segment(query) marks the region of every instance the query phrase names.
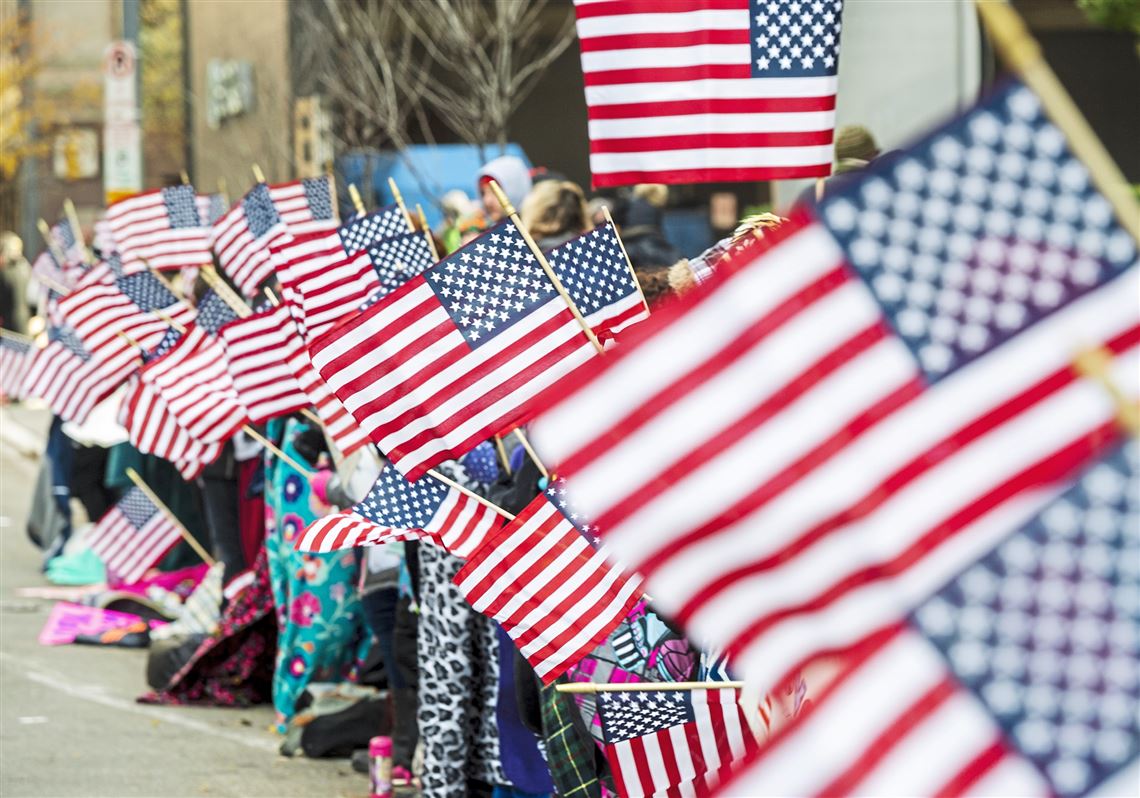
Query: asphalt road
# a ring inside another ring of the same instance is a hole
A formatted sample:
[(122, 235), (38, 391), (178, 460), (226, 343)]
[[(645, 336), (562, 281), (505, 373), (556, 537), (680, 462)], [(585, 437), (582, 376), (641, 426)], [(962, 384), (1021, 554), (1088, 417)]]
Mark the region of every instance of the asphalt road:
[(36, 640), (53, 602), (19, 596), (20, 588), (47, 584), (40, 574), (40, 554), (25, 536), (24, 523), (39, 462), (19, 449), (34, 449), (46, 424), (46, 414), (16, 407), (0, 407), (0, 797), (91, 796), (331, 796), (362, 797), (368, 794), (367, 777), (352, 771), (346, 760), (285, 759), (276, 753), (279, 739), (269, 731), (273, 713), (266, 707), (243, 710), (143, 706), (134, 701), (145, 689), (145, 652), (75, 646), (43, 647)]

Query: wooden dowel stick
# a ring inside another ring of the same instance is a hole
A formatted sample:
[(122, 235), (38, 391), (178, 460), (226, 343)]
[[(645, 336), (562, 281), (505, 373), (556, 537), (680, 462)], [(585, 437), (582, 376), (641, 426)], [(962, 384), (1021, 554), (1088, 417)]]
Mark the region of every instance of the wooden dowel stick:
[(90, 265), (91, 261), (75, 206), (70, 198), (65, 198), (64, 203), (64, 207), (65, 215), (72, 229), (72, 233), (83, 255), (83, 264)]
[(227, 183), (224, 177), (219, 177), (217, 183), (217, 191), (221, 196), (225, 205), (228, 207), (229, 203)]
[(59, 248), (52, 236), (50, 226), (44, 219), (40, 218), (37, 222), (37, 227), (47, 246), (49, 251), (61, 268), (66, 261), (66, 256)]
[(179, 172), (182, 185), (190, 185), (190, 179), (187, 171), (184, 169)]
[(603, 211), (605, 220), (614, 230), (614, 235), (618, 242), (621, 249), (622, 253), (635, 285), (643, 301), (643, 304), (648, 314), (650, 309), (639, 280), (633, 267), (616, 226), (613, 221), (608, 206), (603, 205)]
[(618, 692), (675, 691), (709, 690), (714, 689), (740, 689), (744, 687), (744, 682), (738, 681), (713, 681), (695, 682), (651, 682), (607, 683), (603, 684), (587, 683), (557, 684), (556, 689), (560, 693), (587, 694)]
[(0, 328), (0, 337), (5, 338), (23, 343), (32, 343), (34, 339), (19, 333), (2, 328)]
[(212, 567), (216, 561), (207, 552), (167, 506), (142, 479), (138, 473), (132, 468), (128, 467), (126, 473), (128, 477), (167, 518), (176, 527), (183, 538), (206, 564)]
[(404, 199), (394, 179), (389, 176), (388, 181), (389, 187), (393, 195), (394, 199), (404, 216), (410, 232), (415, 232), (415, 228), (412, 217), (404, 201)]
[(62, 296), (66, 296), (70, 293), (71, 289), (59, 282), (49, 277), (39, 274), (33, 272), (33, 277), (39, 282)]
[(221, 297), (240, 318), (246, 318), (254, 313), (249, 307), (220, 277), (212, 265), (204, 265), (201, 270), (201, 275), (217, 295)]
[(515, 209), (501, 188), (496, 181), (492, 180), (488, 183), (504, 211), (515, 226), (562, 298), (581, 327), (584, 333), (599, 354), (604, 352), (602, 345), (553, 270), (542, 252), (521, 222)]
[[(488, 500), (437, 471), (432, 468), (425, 473), (432, 477), (455, 489), (508, 520), (514, 520), (516, 516), (499, 507)], [(395, 467), (390, 465), (387, 467)]]
[(1124, 430), (1134, 436), (1140, 435), (1140, 408), (1135, 401), (1130, 399), (1112, 378), (1112, 370), (1114, 363), (1114, 355), (1105, 346), (1081, 352), (1074, 360), (1074, 369), (1084, 377), (1098, 382), (1110, 396), (1116, 409), (1117, 421)]
[(279, 448), (263, 435), (248, 425), (244, 425), (242, 429), (245, 433), (263, 445), (267, 450), (292, 467), (307, 478), (312, 478), (316, 474), (303, 466)]
[(507, 453), (501, 436), (495, 435), (493, 438), (498, 454), (504, 469), (509, 477), (512, 475), (512, 470), (510, 465), (508, 453)]
[(439, 257), (432, 232), (428, 224), (425, 213), (421, 204), (417, 203), (416, 207), (419, 220), (428, 245), (432, 255), (433, 260), (439, 261)]
[(350, 198), (357, 213), (362, 215), (365, 214), (366, 210), (359, 192), (355, 184), (349, 182), (348, 186), (348, 190)]
[(255, 163), (250, 167), (257, 183), (264, 184), (267, 182), (264, 174), (258, 164)]
[(540, 459), (521, 428), (516, 428), (514, 431), (521, 443), (527, 453), (538, 468), (543, 477), (549, 479), (550, 475), (547, 469)]
[(825, 178), (821, 177), (816, 179), (814, 189), (814, 194), (816, 202), (819, 202), (824, 197), (825, 189)]
[(985, 28), (997, 49), (1009, 66), (1038, 97), (1046, 114), (1065, 136), (1073, 153), (1088, 170), (1092, 181), (1113, 207), (1119, 222), (1134, 239), (1140, 242), (1140, 206), (1121, 172), (1043, 56), (1039, 44), (1034, 40), (1020, 16), (1008, 3), (991, 0), (975, 0), (975, 6)]
[(153, 311), (155, 316), (177, 332), (181, 334), (186, 332), (185, 326), (181, 324), (163, 312), (157, 311)]

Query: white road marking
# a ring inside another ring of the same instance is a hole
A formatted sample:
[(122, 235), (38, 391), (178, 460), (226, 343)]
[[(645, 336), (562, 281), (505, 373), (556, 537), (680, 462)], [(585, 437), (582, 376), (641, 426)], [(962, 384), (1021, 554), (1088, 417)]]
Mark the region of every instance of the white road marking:
[(109, 708), (159, 721), (216, 738), (224, 739), (254, 749), (276, 753), (279, 747), (278, 743), (265, 738), (233, 732), (211, 724), (183, 717), (156, 707), (141, 705), (105, 694), (105, 689), (99, 686), (75, 684), (66, 678), (43, 672), (35, 662), (0, 651), (0, 662), (9, 663), (23, 669), (22, 676), (30, 681), (40, 684), (74, 697)]

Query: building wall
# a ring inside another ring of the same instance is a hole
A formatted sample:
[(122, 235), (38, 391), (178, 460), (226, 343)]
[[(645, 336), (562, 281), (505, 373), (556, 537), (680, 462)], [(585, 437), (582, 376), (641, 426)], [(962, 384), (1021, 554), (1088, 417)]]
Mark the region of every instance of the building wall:
[[(260, 0), (256, 2), (231, 2), (227, 0), (186, 0), (186, 20), (191, 118), (191, 174), (193, 183), (202, 191), (213, 191), (223, 179), (231, 200), (241, 196), (253, 181), (251, 165), (257, 163), (271, 182), (292, 179), (292, 95), (289, 65), (289, 6), (286, 0)], [(207, 66), (210, 59), (243, 60), (253, 64), (255, 106), (240, 116), (224, 120), (216, 131), (208, 127), (206, 114)]]
[[(28, 93), (36, 113), (38, 135), (50, 145), (57, 134), (73, 128), (95, 131), (101, 146), (103, 89), (103, 55), (108, 42), (118, 34), (117, 23), (121, 11), (119, 0), (31, 0), (22, 6), (31, 24), (29, 51), (38, 67)], [(44, 246), (35, 225), (36, 219), (43, 217), (53, 223), (60, 215), (64, 198), (70, 198), (76, 205), (81, 219), (88, 225), (103, 202), (102, 165), (100, 153), (98, 171), (93, 177), (71, 181), (58, 178), (53, 171), (52, 155), (49, 148), (48, 154), (24, 163), (20, 201), (22, 208), (20, 231), (27, 253), (38, 253)]]

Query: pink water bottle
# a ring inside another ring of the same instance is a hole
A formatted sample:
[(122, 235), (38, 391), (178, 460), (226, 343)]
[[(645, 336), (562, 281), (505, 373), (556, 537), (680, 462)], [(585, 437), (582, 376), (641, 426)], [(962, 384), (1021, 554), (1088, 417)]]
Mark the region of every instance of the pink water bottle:
[(371, 738), (369, 747), (370, 767), (371, 793), (370, 798), (392, 798), (392, 745), (392, 739), (387, 736), (377, 736)]

